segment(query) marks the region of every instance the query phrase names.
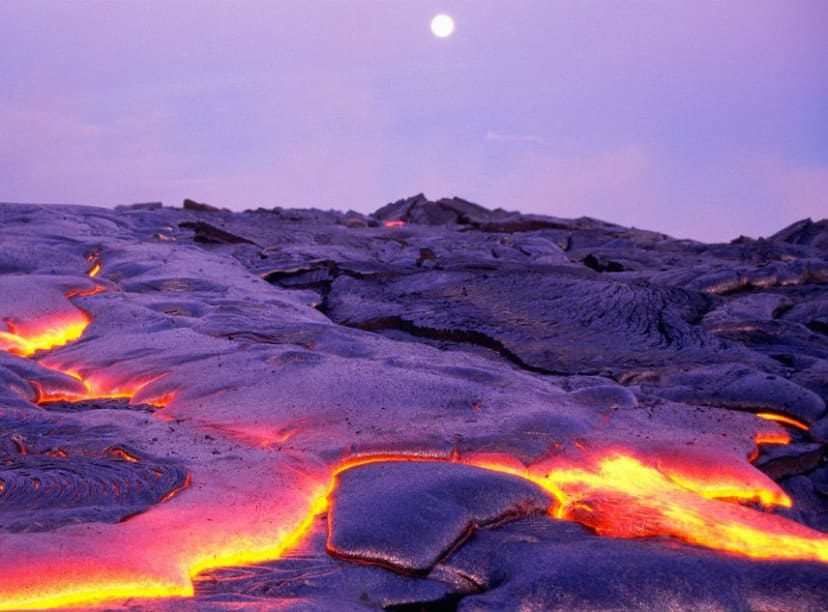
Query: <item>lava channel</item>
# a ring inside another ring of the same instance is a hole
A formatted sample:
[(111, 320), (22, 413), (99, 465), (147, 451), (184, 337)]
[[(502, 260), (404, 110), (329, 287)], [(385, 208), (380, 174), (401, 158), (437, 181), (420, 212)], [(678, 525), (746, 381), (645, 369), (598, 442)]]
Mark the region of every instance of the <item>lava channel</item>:
[(84, 312), (78, 309), (76, 313), (33, 323), (19, 324), (8, 318), (4, 320), (8, 331), (4, 332), (0, 331), (0, 348), (14, 354), (25, 357), (31, 356), (38, 351), (49, 350), (79, 339), (90, 322), (89, 316)]

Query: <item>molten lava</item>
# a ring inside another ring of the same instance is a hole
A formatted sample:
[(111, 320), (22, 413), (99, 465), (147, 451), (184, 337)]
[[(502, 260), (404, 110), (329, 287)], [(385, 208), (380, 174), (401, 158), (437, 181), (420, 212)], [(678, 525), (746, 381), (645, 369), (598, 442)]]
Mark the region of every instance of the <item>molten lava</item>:
[(24, 324), (18, 324), (8, 318), (4, 321), (9, 332), (0, 332), (0, 349), (26, 358), (41, 350), (47, 350), (64, 345), (81, 337), (90, 320), (88, 315), (78, 309), (76, 314), (64, 316), (58, 318)]
[[(36, 381), (30, 381), (38, 392), (37, 404), (60, 401), (74, 402), (87, 401), (97, 399), (127, 399), (132, 401), (137, 394), (150, 384), (162, 378), (164, 374), (136, 381), (122, 382), (111, 382), (106, 380), (101, 376), (93, 375), (85, 378), (73, 370), (64, 370), (53, 368), (41, 363), (45, 367), (65, 374), (79, 381), (84, 388), (73, 391), (64, 389), (58, 390), (46, 389)], [(155, 397), (145, 399), (140, 402), (160, 408), (168, 405), (176, 395), (174, 391)]]
[[(509, 456), (484, 455), (459, 458), (460, 462), (526, 478), (549, 492), (555, 501), (550, 510), (551, 517), (580, 522), (603, 536), (631, 538), (655, 536), (672, 536), (694, 544), (736, 554), (765, 559), (795, 559), (828, 562), (828, 536), (781, 517), (728, 502), (704, 497), (622, 449), (580, 452), (576, 460), (562, 456), (525, 468)], [(42, 591), (15, 589), (13, 576), (0, 579), (0, 605), (5, 608), (39, 608), (93, 603), (130, 597), (168, 597), (193, 595), (192, 580), (202, 571), (216, 567), (246, 565), (277, 558), (304, 538), (317, 516), (329, 509), (323, 487), (319, 483), (308, 485), (305, 517), (284, 515), (285, 525), (294, 525), (271, 533), (256, 532), (262, 508), (257, 502), (245, 508), (233, 505), (220, 513), (207, 499), (178, 508), (178, 513), (170, 503), (155, 508), (124, 525), (143, 525), (138, 532), (131, 532), (129, 546), (146, 546), (168, 569), (139, 568), (108, 564), (102, 566), (86, 564), (84, 574), (51, 563), (46, 567), (31, 567), (32, 571), (42, 570)], [(387, 455), (351, 459), (334, 468), (327, 491), (328, 497), (337, 485), (336, 474), (369, 463), (393, 461), (436, 461), (432, 458)], [(205, 515), (211, 521), (221, 517), (206, 534), (194, 529), (189, 520), (199, 525)], [(148, 524), (152, 526), (154, 540), (163, 544), (159, 547), (142, 541)], [(683, 482), (693, 482), (693, 473), (685, 474)], [(767, 491), (768, 500), (777, 494)], [(195, 495), (204, 490), (196, 485)]]
[(93, 277), (97, 276), (101, 269), (101, 265), (100, 263), (96, 261), (93, 266), (87, 273), (87, 274), (90, 278)]
[(401, 220), (388, 220), (383, 223), (384, 227), (389, 228), (400, 227), (405, 225), (405, 221)]
[[(38, 351), (47, 351), (79, 339), (90, 322), (90, 317), (80, 309), (75, 308), (73, 312), (45, 318), (39, 320), (23, 322), (15, 321), (9, 318), (3, 319), (8, 331), (0, 331), (0, 349), (20, 356), (27, 357), (31, 356)], [(104, 291), (104, 288), (97, 284), (91, 289), (74, 289), (65, 294), (67, 299), (77, 296), (87, 296)], [(93, 267), (86, 274), (91, 278), (96, 276), (102, 267), (95, 255)]]
[(761, 413), (756, 413), (756, 416), (763, 419), (773, 421), (792, 426), (803, 431), (808, 432), (810, 428), (807, 424), (794, 418), (779, 414), (773, 413), (763, 412)]
[[(758, 500), (769, 505), (790, 506), (790, 500), (771, 480), (769, 488), (758, 490), (754, 484), (740, 489), (741, 478), (731, 469), (720, 472), (715, 465), (709, 468), (712, 475), (699, 476), (692, 467), (683, 473), (667, 475), (623, 449), (611, 449), (601, 452), (583, 453), (575, 460), (560, 456), (520, 470), (511, 457), (497, 458), (491, 455), (461, 459), (462, 463), (526, 478), (543, 488), (557, 500), (550, 513), (555, 518), (576, 521), (592, 529), (599, 535), (627, 538), (672, 536), (691, 544), (755, 558), (828, 562), (828, 536), (778, 515), (765, 513), (726, 500)], [(354, 459), (336, 467), (335, 474), (364, 464), (385, 461), (435, 461), (433, 459), (381, 456)], [(754, 470), (747, 464), (745, 471)]]

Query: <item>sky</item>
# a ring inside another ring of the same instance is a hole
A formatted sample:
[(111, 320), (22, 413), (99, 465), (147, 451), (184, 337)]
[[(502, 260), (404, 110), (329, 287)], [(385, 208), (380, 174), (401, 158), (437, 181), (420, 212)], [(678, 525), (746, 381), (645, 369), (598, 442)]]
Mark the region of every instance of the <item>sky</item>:
[[(273, 206), (372, 211), (392, 201), (421, 192), (432, 198), (459, 196), (489, 207), (567, 217), (587, 216), (703, 241), (726, 241), (741, 235), (766, 236), (799, 219), (828, 217), (828, 3), (823, 0), (336, 0), (144, 0), (140, 2), (40, 0), (0, 0), (0, 201), (108, 205), (152, 201), (178, 206), (185, 197), (236, 210)], [(453, 16), (457, 28), (443, 40), (430, 33), (429, 22), (439, 12)]]

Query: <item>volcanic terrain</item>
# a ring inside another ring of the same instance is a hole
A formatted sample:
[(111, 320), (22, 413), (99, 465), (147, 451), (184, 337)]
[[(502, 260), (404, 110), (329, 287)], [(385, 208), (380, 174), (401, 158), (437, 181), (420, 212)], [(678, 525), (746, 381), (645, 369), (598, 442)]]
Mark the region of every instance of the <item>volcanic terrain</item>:
[(0, 609), (83, 607), (165, 610), (678, 610), (825, 610), (828, 599), (828, 221), (802, 220), (767, 238), (707, 244), (587, 218), (566, 219), (486, 209), (458, 198), (431, 201), (418, 194), (372, 213), (279, 209), (232, 212), (187, 200), (182, 209), (146, 204), (110, 208), (0, 204)]

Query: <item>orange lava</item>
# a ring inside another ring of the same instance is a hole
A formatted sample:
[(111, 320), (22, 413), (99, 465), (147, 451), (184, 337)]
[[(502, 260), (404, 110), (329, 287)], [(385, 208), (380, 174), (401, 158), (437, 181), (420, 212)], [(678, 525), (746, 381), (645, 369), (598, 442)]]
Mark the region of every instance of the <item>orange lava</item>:
[(83, 290), (73, 290), (66, 294), (66, 298), (70, 298), (78, 296), (83, 296), (83, 297), (92, 295), (106, 291), (106, 288), (100, 285), (96, 284), (93, 289)]
[(101, 265), (99, 262), (95, 262), (93, 266), (86, 274), (90, 277), (95, 277), (99, 273), (101, 269)]
[(828, 562), (828, 536), (785, 518), (724, 501), (703, 497), (634, 457), (620, 452), (611, 452), (604, 455), (591, 457), (578, 464), (556, 464), (530, 467), (530, 478), (555, 495), (560, 503), (554, 514), (558, 518), (574, 520), (594, 529), (598, 534), (613, 537), (673, 536), (692, 544), (755, 558), (801, 560)]
[(405, 222), (402, 220), (388, 220), (383, 223), (384, 226), (388, 228), (400, 227), (405, 225)]
[[(619, 449), (581, 454), (576, 461), (558, 457), (522, 469), (513, 458), (491, 455), (466, 457), (459, 462), (526, 478), (547, 491), (557, 501), (550, 513), (555, 518), (575, 521), (591, 528), (599, 535), (627, 538), (658, 536), (672, 536), (691, 544), (755, 558), (828, 562), (828, 535), (777, 515), (766, 513), (732, 502), (755, 500), (767, 505), (791, 506), (791, 500), (770, 479), (766, 488), (757, 485), (750, 471), (759, 473), (749, 465), (744, 466), (745, 475), (737, 469), (709, 464), (705, 474), (691, 463), (682, 470), (680, 465), (671, 466), (672, 473), (667, 474), (626, 451)], [(346, 461), (334, 470), (335, 475), (359, 465), (388, 461), (435, 461), (428, 458), (380, 456), (356, 458)]]
[[(448, 461), (429, 457), (384, 455), (352, 458), (335, 467), (326, 494), (319, 484), (306, 488), (305, 515), (279, 514), (279, 507), (253, 500), (245, 505), (232, 503), (219, 512), (209, 502), (212, 498), (192, 499), (188, 506), (167, 503), (112, 529), (133, 528), (125, 545), (152, 552), (152, 557), (142, 558), (146, 568), (105, 556), (105, 562), (83, 562), (81, 571), (51, 558), (48, 564), (39, 559), (28, 571), (42, 572), (42, 589), (15, 588), (15, 573), (0, 577), (0, 608), (28, 609), (97, 603), (134, 597), (172, 597), (193, 595), (192, 580), (201, 572), (210, 568), (247, 565), (277, 558), (296, 545), (307, 534), (316, 517), (328, 509), (327, 498), (337, 485), (336, 474), (369, 463), (396, 461)], [(540, 486), (554, 498), (549, 516), (583, 523), (600, 535), (625, 538), (672, 536), (689, 543), (754, 558), (828, 562), (828, 536), (781, 517), (725, 501), (707, 498), (681, 483), (693, 481), (693, 473), (686, 474), (681, 482), (621, 449), (578, 453), (577, 461), (560, 456), (526, 468), (511, 457), (490, 454), (461, 458), (459, 462), (525, 478)], [(261, 515), (276, 512), (287, 527), (259, 534)], [(183, 503), (188, 495), (204, 495), (206, 490), (196, 485), (196, 490), (174, 498)]]
[[(149, 598), (189, 597), (194, 594), (193, 580), (199, 573), (212, 568), (244, 566), (278, 558), (295, 546), (309, 531), (315, 519), (327, 506), (323, 486), (310, 480), (289, 492), (290, 497), (279, 491), (238, 489), (222, 472), (202, 472), (201, 481), (186, 484), (190, 486), (150, 510), (120, 523), (70, 526), (50, 533), (19, 534), (13, 562), (3, 563), (0, 575), (0, 609), (45, 609), (59, 607), (100, 605), (109, 602), (116, 606), (136, 605), (135, 598), (142, 599), (142, 609), (153, 609)], [(220, 477), (223, 485), (219, 493), (207, 483)], [(264, 480), (267, 468), (256, 468), (256, 480)]]
[[(35, 381), (31, 382), (38, 392), (37, 403), (53, 402), (58, 401), (77, 402), (98, 399), (127, 399), (131, 402), (140, 391), (150, 384), (162, 378), (165, 374), (160, 375), (136, 382), (113, 384), (98, 376), (92, 376), (85, 378), (73, 370), (55, 370), (81, 381), (84, 391), (70, 392), (65, 390), (57, 391), (48, 391)], [(175, 392), (170, 392), (158, 397), (142, 400), (141, 403), (161, 408), (167, 405), (175, 398)]]
[(777, 422), (789, 425), (806, 432), (809, 432), (809, 426), (805, 423), (794, 418), (779, 414), (773, 413), (763, 412), (761, 413), (756, 413), (756, 416), (763, 419)]
[(19, 325), (9, 319), (4, 320), (9, 332), (0, 332), (0, 349), (26, 358), (41, 350), (49, 350), (80, 338), (90, 321), (89, 317), (80, 309), (75, 313), (57, 318), (23, 325)]
[[(65, 314), (32, 322), (20, 323), (8, 318), (4, 320), (7, 328), (7, 332), (0, 331), (0, 349), (20, 356), (27, 357), (31, 356), (38, 351), (47, 351), (79, 339), (90, 322), (90, 317), (79, 308), (70, 314)], [(88, 296), (104, 291), (104, 288), (96, 284), (93, 289), (81, 290), (77, 289), (69, 291), (66, 295), (67, 299), (77, 296)], [(96, 276), (101, 268), (101, 264), (97, 260), (87, 274), (91, 278)]]

